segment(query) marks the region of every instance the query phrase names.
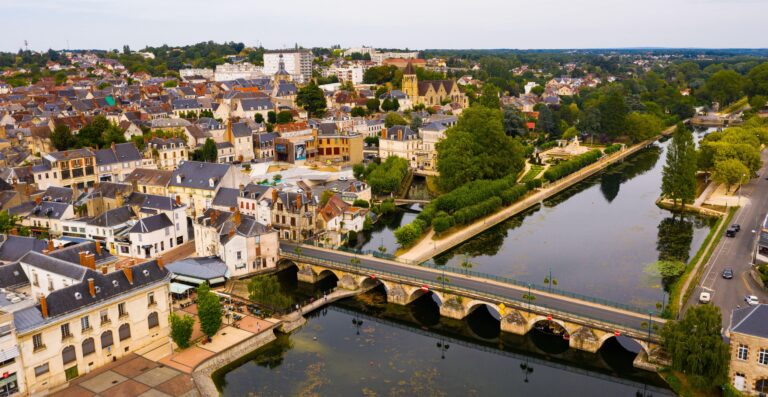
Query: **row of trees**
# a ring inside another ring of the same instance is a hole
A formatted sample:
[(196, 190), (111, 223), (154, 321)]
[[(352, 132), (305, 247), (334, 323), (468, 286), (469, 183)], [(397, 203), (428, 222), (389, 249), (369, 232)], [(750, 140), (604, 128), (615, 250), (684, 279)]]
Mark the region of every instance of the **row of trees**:
[[(200, 323), (200, 328), (203, 333), (210, 338), (216, 334), (222, 325), (222, 321), (223, 311), (219, 296), (213, 293), (207, 283), (203, 283), (197, 289), (197, 310)], [(171, 338), (182, 349), (189, 346), (194, 324), (195, 322), (194, 317), (185, 315), (178, 315), (172, 312), (169, 318), (171, 330)]]

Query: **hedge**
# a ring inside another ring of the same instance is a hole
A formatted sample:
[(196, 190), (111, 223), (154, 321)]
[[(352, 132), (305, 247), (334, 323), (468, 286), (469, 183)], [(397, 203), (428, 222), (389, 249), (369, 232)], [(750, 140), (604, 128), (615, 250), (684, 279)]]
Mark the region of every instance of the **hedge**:
[(459, 224), (467, 224), (476, 219), (494, 212), (502, 206), (502, 199), (498, 197), (493, 197), (474, 205), (467, 207), (455, 212), (453, 215), (455, 222)]
[(562, 178), (573, 173), (586, 166), (595, 162), (601, 158), (603, 154), (599, 149), (594, 149), (566, 161), (560, 163), (551, 167), (544, 173), (543, 178), (551, 182)]
[(621, 149), (623, 145), (621, 144), (614, 144), (607, 147), (602, 151), (607, 155), (614, 153), (620, 150), (622, 150)]

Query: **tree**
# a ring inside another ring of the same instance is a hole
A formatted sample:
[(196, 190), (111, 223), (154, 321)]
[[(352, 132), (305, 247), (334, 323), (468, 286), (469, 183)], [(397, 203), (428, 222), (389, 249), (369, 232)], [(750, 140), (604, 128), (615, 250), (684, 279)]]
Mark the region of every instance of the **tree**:
[(417, 131), (422, 126), (423, 122), (422, 118), (416, 114), (412, 114), (410, 126), (412, 130)]
[(195, 323), (194, 317), (185, 315), (181, 316), (172, 312), (169, 318), (171, 329), (171, 337), (178, 347), (182, 349), (189, 347), (190, 343), (190, 339), (193, 332), (194, 321)]
[(712, 305), (695, 305), (685, 312), (683, 319), (679, 321), (667, 321), (661, 331), (662, 344), (672, 359), (672, 367), (689, 375), (695, 377), (693, 384), (709, 386), (716, 386), (725, 383), (727, 379), (729, 356), (729, 348), (724, 342), (721, 335), (722, 321), (719, 307)]
[(686, 202), (691, 202), (695, 198), (696, 188), (696, 175), (697, 167), (696, 150), (694, 145), (692, 132), (681, 123), (677, 125), (670, 144), (667, 148), (667, 154), (666, 163), (663, 169), (662, 180), (662, 195), (672, 199), (675, 207), (679, 199), (684, 207)]
[(446, 138), (437, 143), (437, 167), (439, 172), (438, 185), (443, 192), (448, 192), (468, 182), (481, 179), (498, 179), (510, 174), (515, 175), (522, 169), (524, 162), (524, 148), (518, 140), (507, 136), (504, 130), (501, 111), (480, 106), (475, 106), (463, 111), (456, 125), (445, 131)]
[(626, 134), (635, 142), (646, 140), (658, 135), (663, 130), (663, 123), (661, 119), (651, 114), (644, 114), (637, 112), (631, 112), (626, 119)]
[(369, 113), (374, 113), (379, 111), (381, 105), (379, 100), (375, 98), (371, 98), (366, 101), (366, 108), (368, 109)]
[(254, 116), (254, 121), (257, 123), (262, 123), (264, 122), (264, 118), (262, 114), (260, 113), (256, 113)]
[(504, 119), (503, 121), (505, 134), (513, 137), (518, 136), (525, 136), (528, 132), (526, 121), (522, 113), (513, 107), (505, 107), (503, 110), (503, 115)]
[(715, 163), (714, 172), (712, 176), (713, 180), (719, 183), (726, 185), (726, 192), (729, 192), (733, 185), (740, 184), (747, 180), (751, 173), (749, 169), (740, 161), (736, 159), (725, 159), (727, 160), (722, 160)]
[(208, 284), (204, 282), (197, 289), (197, 294), (198, 304), (197, 302), (198, 315), (202, 332), (211, 338), (218, 331), (222, 323), (222, 307), (220, 301), (219, 296), (210, 291)]
[(323, 208), (334, 195), (334, 192), (330, 190), (324, 190), (322, 194), (321, 195), (319, 203), (319, 207)]
[(613, 137), (616, 137), (624, 133), (625, 124), (627, 112), (627, 108), (624, 95), (620, 89), (610, 89), (599, 106), (601, 118), (600, 122), (603, 132)]
[(204, 144), (201, 149), (202, 161), (214, 163), (218, 160), (218, 150), (215, 143), (212, 138), (207, 138)]
[(358, 163), (358, 164), (353, 165), (353, 174), (354, 178), (358, 180), (362, 180), (364, 176), (365, 171), (365, 167), (362, 163)]
[(314, 81), (310, 81), (308, 85), (300, 89), (297, 94), (296, 103), (304, 108), (308, 113), (309, 117), (320, 117), (325, 113), (327, 105), (323, 90), (318, 87)]
[(276, 117), (276, 123), (278, 124), (282, 124), (289, 123), (293, 121), (293, 115), (290, 110), (289, 112), (288, 110), (284, 110), (279, 112)]
[(381, 109), (386, 112), (390, 112), (390, 111), (394, 110), (392, 102), (390, 98), (385, 98), (381, 105)]
[(387, 128), (391, 128), (392, 126), (399, 125), (403, 125), (403, 126), (408, 124), (406, 120), (400, 115), (396, 113), (392, 112), (389, 112), (385, 118), (385, 127)]
[(249, 297), (251, 300), (277, 309), (284, 309), (290, 307), (291, 303), (291, 299), (282, 292), (276, 275), (268, 275), (266, 276), (256, 276), (251, 279), (248, 285)]
[(550, 134), (557, 135), (558, 131), (557, 126), (554, 120), (554, 116), (548, 106), (542, 106), (539, 111), (539, 114), (536, 127), (537, 130), (545, 133)]
[(62, 124), (55, 127), (54, 131), (51, 133), (50, 138), (51, 142), (56, 149), (60, 151), (68, 150), (76, 145), (77, 139), (72, 135), (70, 128), (66, 125)]
[(353, 108), (350, 113), (352, 117), (362, 117), (366, 116), (366, 109), (362, 107), (357, 106)]
[(702, 90), (704, 96), (712, 101), (716, 101), (722, 106), (729, 104), (741, 97), (743, 92), (744, 80), (742, 76), (736, 72), (731, 70), (721, 70), (712, 75), (706, 82)]
[(268, 123), (272, 124), (276, 124), (277, 120), (277, 116), (276, 112), (272, 111), (268, 111), (267, 118)]
[(17, 216), (9, 214), (7, 210), (3, 210), (0, 214), (0, 233), (6, 234), (10, 232), (16, 225), (19, 220)]
[(496, 109), (500, 108), (499, 90), (494, 84), (488, 83), (483, 86), (480, 97), (478, 98), (476, 103), (487, 108)]
[(751, 69), (747, 75), (748, 81), (745, 88), (747, 92), (750, 96), (756, 96), (760, 95), (764, 96), (768, 96), (768, 62), (759, 65)]

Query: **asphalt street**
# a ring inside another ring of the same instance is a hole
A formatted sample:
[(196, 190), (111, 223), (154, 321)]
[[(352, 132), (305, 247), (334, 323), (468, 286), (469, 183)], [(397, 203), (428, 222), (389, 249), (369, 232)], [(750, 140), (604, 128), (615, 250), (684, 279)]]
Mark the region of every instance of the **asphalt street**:
[[(704, 272), (696, 289), (684, 306), (687, 308), (698, 304), (700, 293), (707, 290), (711, 295), (711, 303), (719, 307), (723, 317), (723, 328), (727, 329), (730, 322), (730, 315), (733, 310), (746, 305), (744, 298), (747, 295), (757, 295), (761, 303), (768, 303), (768, 294), (750, 277), (749, 272), (752, 265), (754, 254), (762, 223), (768, 210), (768, 176), (768, 153), (763, 153), (762, 158), (764, 166), (758, 173), (760, 176), (751, 180), (741, 188), (741, 206), (737, 211), (732, 222), (741, 225), (741, 231), (732, 238), (723, 236), (710, 259), (702, 271)], [(722, 272), (727, 268), (732, 268), (734, 272), (733, 279), (723, 279)]]

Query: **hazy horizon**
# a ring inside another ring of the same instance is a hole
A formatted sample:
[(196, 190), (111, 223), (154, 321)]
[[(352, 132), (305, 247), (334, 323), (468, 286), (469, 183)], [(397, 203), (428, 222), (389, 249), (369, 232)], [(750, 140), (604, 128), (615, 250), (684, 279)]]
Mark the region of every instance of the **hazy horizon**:
[(181, 45), (211, 40), (217, 42), (232, 41), (274, 49), (294, 47), (295, 42), (305, 47), (341, 45), (345, 47), (367, 45), (384, 48), (554, 49), (648, 48), (766, 48), (763, 16), (768, 13), (768, 3), (757, 0), (649, 0), (641, 4), (635, 1), (617, 0), (607, 6), (599, 0), (543, 0), (535, 3), (516, 0), (479, 0), (469, 5), (463, 2), (446, 1), (435, 4), (402, 0), (394, 0), (366, 14), (367, 9), (359, 4), (333, 0), (310, 2), (291, 0), (279, 2), (254, 3), (243, 0), (222, 0), (215, 2), (197, 0), (135, 1), (99, 0), (2, 0), (0, 14), (5, 16), (0, 51), (18, 51), (28, 40), (30, 49), (41, 51), (51, 48), (104, 49), (120, 49), (126, 44), (135, 50), (148, 46)]

